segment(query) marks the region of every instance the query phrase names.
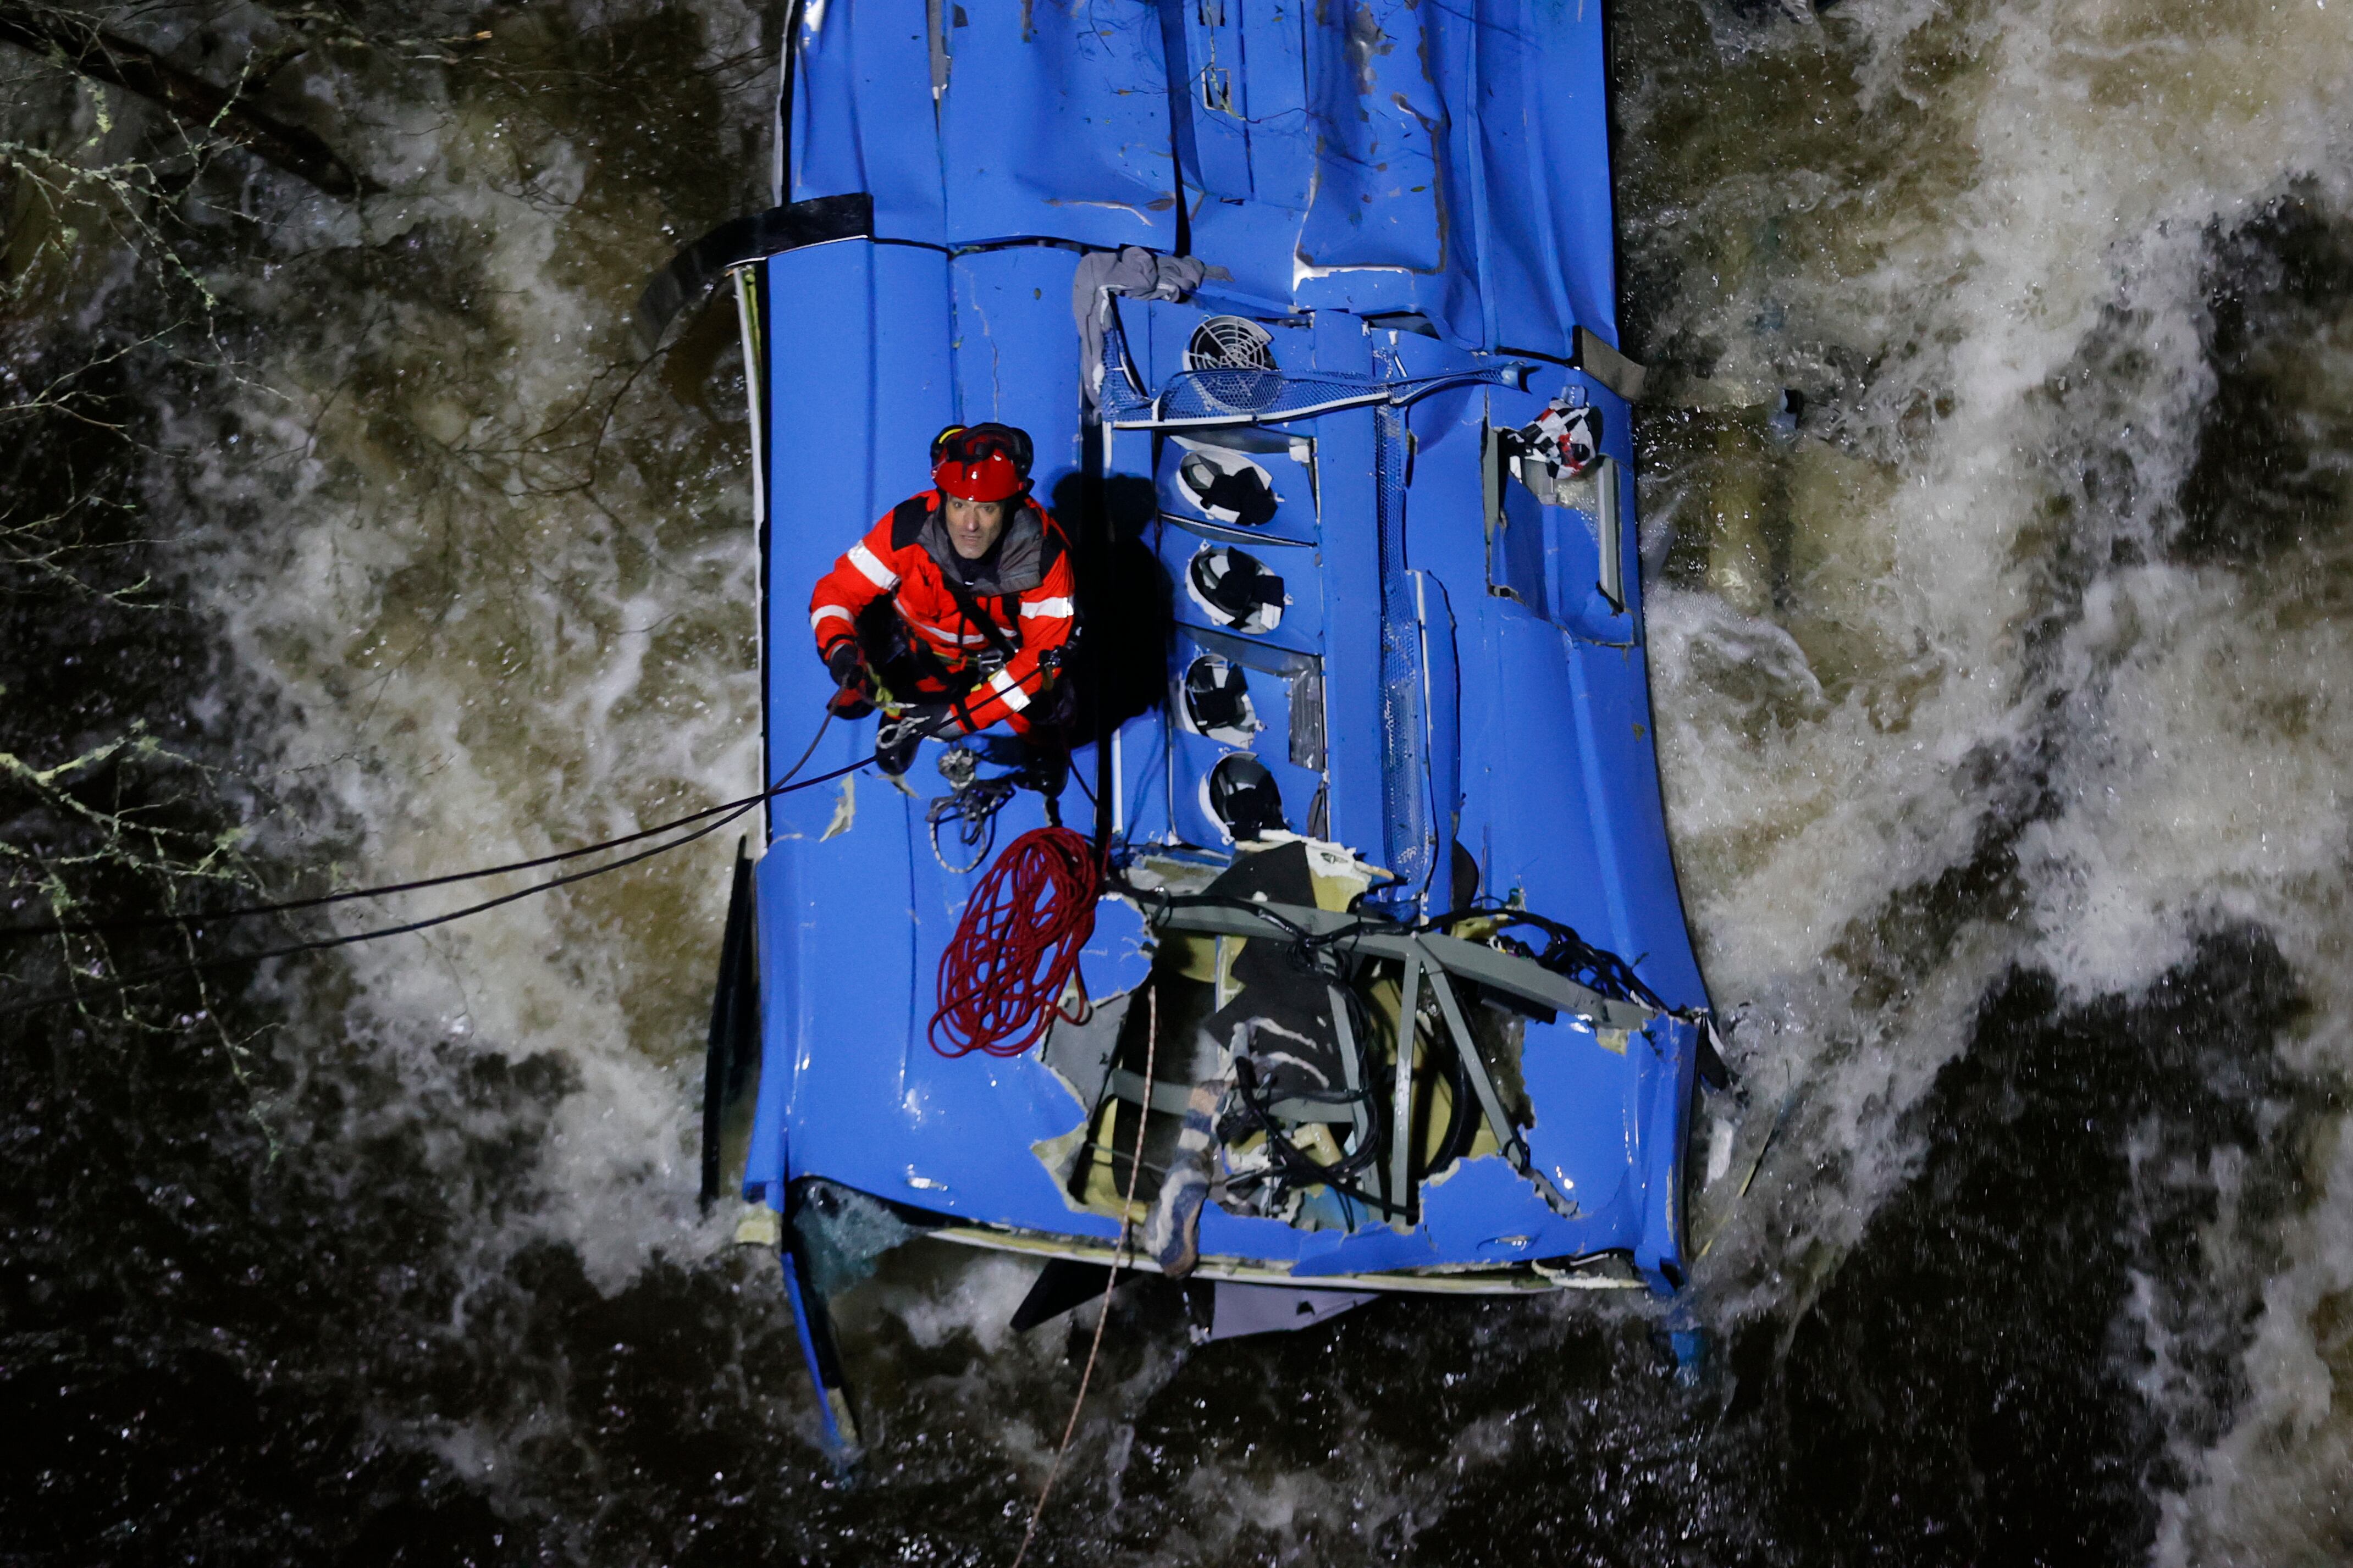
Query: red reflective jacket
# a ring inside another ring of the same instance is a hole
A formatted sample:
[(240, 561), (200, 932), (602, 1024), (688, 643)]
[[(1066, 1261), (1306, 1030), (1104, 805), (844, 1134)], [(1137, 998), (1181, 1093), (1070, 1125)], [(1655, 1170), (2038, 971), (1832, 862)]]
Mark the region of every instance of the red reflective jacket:
[(1073, 578), (1066, 540), (1051, 517), (1026, 497), (1006, 524), (987, 573), (964, 582), (965, 594), (996, 626), (997, 640), (969, 617), (944, 579), (954, 552), (945, 531), (941, 495), (935, 489), (907, 500), (884, 517), (817, 583), (810, 604), (811, 625), (821, 658), (855, 632), (855, 620), (885, 594), (913, 637), (954, 676), (997, 663), (999, 638), (1013, 654), (975, 688), (966, 705), (974, 731), (1010, 719), (1017, 730), (1027, 729), (1020, 716), (1053, 678), (1040, 657), (1066, 643), (1073, 625)]

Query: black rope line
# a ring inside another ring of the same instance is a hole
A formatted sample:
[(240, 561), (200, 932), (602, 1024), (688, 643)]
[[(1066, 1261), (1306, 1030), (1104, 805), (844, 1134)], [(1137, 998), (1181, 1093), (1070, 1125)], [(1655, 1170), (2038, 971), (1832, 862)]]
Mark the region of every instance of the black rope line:
[(427, 930), (541, 893), (620, 868), (692, 842), (718, 830), (771, 797), (828, 783), (868, 766), (873, 759), (862, 758), (843, 767), (796, 783), (781, 784), (773, 789), (733, 805), (733, 809), (681, 837), (657, 845), (615, 861), (556, 878), (455, 910), (417, 921), (193, 963), (166, 964), (112, 977), (85, 976), (88, 985), (0, 1005), (0, 1017), (80, 1000), (88, 989), (121, 991), (153, 980), (209, 973), (237, 965), (332, 949)]
[(828, 712), (805, 752), (770, 789), (756, 795), (722, 803), (619, 837), (514, 862), (418, 879), (215, 911), (179, 912), (112, 921), (0, 927), (0, 940), (75, 934), (100, 934), (207, 924), (387, 896), (537, 868), (628, 846), (726, 812), (731, 821), (747, 808), (787, 792), (787, 784), (814, 752), (832, 721)]

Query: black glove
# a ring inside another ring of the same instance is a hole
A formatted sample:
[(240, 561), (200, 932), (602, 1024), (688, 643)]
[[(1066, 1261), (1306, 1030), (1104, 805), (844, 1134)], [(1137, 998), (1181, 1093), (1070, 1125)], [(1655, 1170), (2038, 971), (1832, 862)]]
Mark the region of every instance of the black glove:
[(826, 667), (839, 689), (828, 701), (828, 710), (838, 717), (848, 720), (860, 719), (872, 711), (877, 688), (875, 679), (862, 650), (854, 637), (845, 637), (837, 642), (825, 656)]

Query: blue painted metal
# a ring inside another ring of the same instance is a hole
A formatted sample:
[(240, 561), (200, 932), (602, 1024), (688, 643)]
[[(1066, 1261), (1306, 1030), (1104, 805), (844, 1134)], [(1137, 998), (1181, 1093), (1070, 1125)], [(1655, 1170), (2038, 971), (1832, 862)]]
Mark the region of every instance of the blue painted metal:
[(1378, 752), (1382, 781), (1384, 835), (1382, 863), (1398, 876), (1406, 904), (1418, 906), (1427, 894), (1437, 865), (1429, 785), (1431, 765), (1425, 636), (1415, 577), (1407, 571), (1405, 540), (1405, 418), (1399, 410), (1385, 406), (1375, 411), (1375, 530), (1379, 586), (1381, 720)]
[(822, 1320), (804, 1286), (799, 1260), (789, 1238), (778, 1251), (782, 1282), (806, 1368), (818, 1395), (816, 1402), (824, 1447), (838, 1458), (847, 1458), (851, 1445), (829, 1393), (832, 1382), (828, 1375), (827, 1358), (818, 1348)]
[[(1406, 405), (1352, 407), (1271, 426), (1293, 442), (1254, 452), (1281, 499), (1276, 521), (1245, 546), (1285, 580), (1291, 601), (1267, 647), (1322, 661), (1327, 759), (1320, 771), (1293, 761), (1288, 714), (1271, 711), (1255, 744), (1301, 831), (1320, 787), (1330, 837), (1406, 875), (1406, 904), (1430, 914), (1447, 906), (1460, 843), (1490, 896), (1513, 896), (1627, 958), (1672, 1010), (1705, 1009), (1668, 851), (1651, 741), (1639, 583), (1615, 606), (1597, 592), (1599, 513), (1541, 506), (1516, 489), (1500, 529), (1484, 515), (1485, 442), (1568, 389), (1599, 406), (1625, 561), (1637, 560), (1627, 405), (1569, 364), (1577, 327), (1617, 342), (1600, 0), (1477, 0), (1450, 8), (1391, 0), (1317, 8), (1291, 0), (1177, 0), (1097, 6), (838, 0), (802, 5), (792, 46), (787, 199), (869, 193), (875, 233), (776, 255), (758, 265), (765, 387), (769, 776), (797, 758), (831, 687), (808, 647), (807, 590), (876, 516), (925, 484), (925, 442), (944, 423), (1008, 420), (1037, 437), (1039, 494), (1071, 493), (1086, 461), (1071, 279), (1082, 251), (1130, 244), (1191, 252), (1216, 270), (1191, 301), (1123, 304), (1124, 347), (1148, 388), (1168, 388), (1196, 326), (1221, 311), (1261, 321), (1284, 371), (1374, 383), (1476, 376)], [(956, 1220), (1100, 1245), (1116, 1224), (1069, 1202), (1031, 1146), (1071, 1133), (1087, 1110), (1037, 1058), (943, 1059), (925, 1041), (938, 962), (971, 886), (931, 854), (921, 800), (869, 773), (773, 802), (757, 880), (765, 1058), (745, 1195), (818, 1176)], [(1663, 1016), (1621, 1041), (1567, 1016), (1525, 1031), (1531, 1157), (1574, 1201), (1563, 1215), (1499, 1158), (1472, 1159), (1424, 1191), (1419, 1226), (1340, 1234), (1206, 1209), (1202, 1254), (1321, 1279), (1623, 1252), (1663, 1289), (1682, 1279), (1681, 1179), (1698, 1037), (1688, 1017)], [(1130, 721), (1115, 741), (1115, 824), (1126, 847), (1229, 853), (1200, 785), (1227, 746), (1174, 725), (1165, 708)], [(1168, 434), (1103, 432), (1103, 471), (1154, 488), (1165, 513), (1144, 542), (1177, 585), (1173, 677), (1215, 633), (1180, 586), (1197, 552), (1234, 542), (1175, 490)], [(1134, 911), (1108, 903), (1086, 969), (1098, 997), (1136, 984), (1145, 968)], [(871, 723), (834, 727), (809, 766), (839, 766), (872, 744)], [(1044, 820), (1027, 792), (1005, 812), (999, 842)], [(918, 795), (941, 792), (921, 758), (908, 780)]]

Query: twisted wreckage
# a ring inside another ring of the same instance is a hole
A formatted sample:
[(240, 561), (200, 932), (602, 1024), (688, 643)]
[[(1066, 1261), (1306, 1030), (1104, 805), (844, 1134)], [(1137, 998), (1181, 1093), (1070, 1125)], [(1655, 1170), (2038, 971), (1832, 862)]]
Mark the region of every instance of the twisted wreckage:
[[(925, 743), (904, 788), (871, 774), (770, 801), (764, 851), (741, 862), (712, 1030), (705, 1191), (741, 1190), (746, 1238), (776, 1243), (834, 1438), (854, 1436), (823, 1306), (859, 1240), (916, 1234), (1053, 1259), (1018, 1322), (1066, 1308), (1113, 1262), (1127, 1218), (1145, 1229), (1131, 1267), (1186, 1276), (1212, 1336), (1313, 1322), (1377, 1291), (1509, 1292), (1684, 1283), (1686, 1151), (1701, 1079), (1721, 1071), (1669, 856), (1650, 729), (1628, 410), (1641, 372), (1618, 353), (1603, 19), (1599, 0), (1479, 0), (1459, 6), (1265, 0), (1130, 0), (1082, 6), (803, 0), (787, 17), (776, 209), (718, 229), (656, 279), (642, 309), (655, 330), (699, 285), (731, 277), (743, 320), (761, 542), (767, 777), (786, 778), (832, 688), (807, 645), (807, 589), (877, 512), (923, 483), (930, 430), (990, 419), (1035, 433), (1039, 489), (1075, 542), (1080, 614), (1068, 791), (1047, 800), (998, 739)], [(998, 832), (1038, 827), (1058, 807), (1090, 824), (1104, 872), (1080, 972), (1031, 1049), (946, 1056), (931, 1045), (941, 961)], [(849, 763), (875, 742), (869, 721), (826, 731), (809, 765)]]

